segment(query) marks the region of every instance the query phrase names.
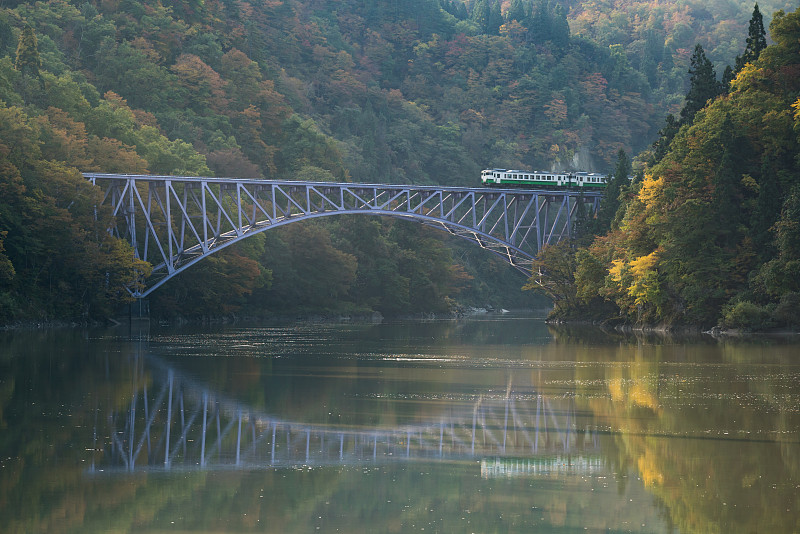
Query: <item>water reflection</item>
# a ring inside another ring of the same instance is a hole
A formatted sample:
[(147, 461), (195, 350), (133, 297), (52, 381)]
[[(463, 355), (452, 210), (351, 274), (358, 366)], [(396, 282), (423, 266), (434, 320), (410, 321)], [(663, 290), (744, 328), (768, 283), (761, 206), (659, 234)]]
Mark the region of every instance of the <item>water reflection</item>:
[(630, 337), (586, 331), (552, 331), (539, 320), (486, 318), (478, 321), (358, 325), (313, 325), (243, 328), (156, 330), (134, 339), (115, 333), (4, 333), (0, 339), (0, 522), (3, 532), (285, 532), (369, 530), (386, 532), (463, 531), (797, 532), (800, 528), (800, 345), (791, 340), (732, 341)]
[(576, 412), (574, 399), (568, 397), (550, 398), (533, 389), (523, 394), (516, 391), (510, 379), (504, 396), (482, 393), (441, 404), (441, 413), (415, 424), (368, 426), (317, 424), (289, 420), (256, 409), (225, 396), (194, 380), (157, 357), (136, 355), (131, 361), (131, 402), (125, 411), (117, 410), (115, 405), (97, 407), (107, 424), (95, 429), (95, 435), (109, 436), (100, 456), (92, 460), (91, 471), (125, 470), (130, 472), (157, 469), (258, 469), (282, 467), (373, 464), (390, 461), (432, 460), (463, 461), (492, 457), (495, 461), (482, 463), (482, 474), (514, 472), (534, 473), (568, 469), (573, 472), (598, 468), (600, 449), (596, 426), (590, 414)]

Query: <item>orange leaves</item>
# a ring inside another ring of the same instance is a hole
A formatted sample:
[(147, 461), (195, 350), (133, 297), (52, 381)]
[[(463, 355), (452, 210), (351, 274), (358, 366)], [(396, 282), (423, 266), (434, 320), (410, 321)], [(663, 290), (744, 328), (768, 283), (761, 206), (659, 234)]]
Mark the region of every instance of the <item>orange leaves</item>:
[(225, 90), (226, 82), (209, 66), (198, 57), (191, 54), (182, 54), (170, 69), (178, 78), (179, 82), (189, 93), (188, 101), (193, 103), (195, 108), (204, 113), (208, 113), (206, 106), (216, 113), (220, 113), (227, 109), (229, 103)]
[(556, 127), (567, 121), (567, 106), (564, 98), (557, 94), (550, 102), (544, 105), (544, 113)]
[(115, 173), (147, 173), (147, 162), (137, 154), (134, 148), (126, 145), (116, 139), (92, 136), (88, 141), (87, 151), (92, 161), (91, 168), (85, 170), (90, 170)]
[(67, 113), (59, 109), (51, 107), (47, 109), (47, 115), (38, 117), (37, 121), (41, 126), (43, 144), (42, 148), (44, 157), (64, 161), (69, 161), (71, 165), (82, 169), (87, 167), (90, 162), (87, 151), (87, 137), (85, 125), (72, 119)]

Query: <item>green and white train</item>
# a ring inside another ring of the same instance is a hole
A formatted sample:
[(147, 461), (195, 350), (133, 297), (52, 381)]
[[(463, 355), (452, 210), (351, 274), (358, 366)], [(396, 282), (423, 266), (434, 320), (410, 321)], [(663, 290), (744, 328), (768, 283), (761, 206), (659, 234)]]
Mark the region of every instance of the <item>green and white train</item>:
[(560, 189), (566, 189), (581, 188), (589, 190), (603, 190), (607, 185), (608, 177), (604, 174), (581, 172), (550, 172), (502, 169), (484, 169), (481, 174), (482, 185), (490, 187), (514, 187)]

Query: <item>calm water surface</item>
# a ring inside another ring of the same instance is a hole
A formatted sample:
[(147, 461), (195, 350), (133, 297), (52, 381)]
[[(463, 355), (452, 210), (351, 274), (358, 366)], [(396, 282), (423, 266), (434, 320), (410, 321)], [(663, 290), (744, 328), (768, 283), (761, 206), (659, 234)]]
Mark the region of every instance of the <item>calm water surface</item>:
[(593, 330), (550, 330), (539, 318), (489, 316), (470, 320), (368, 324), (187, 328), (81, 332), (3, 333), (0, 342), (0, 531), (9, 533), (160, 532), (776, 532), (800, 532), (800, 342), (798, 338), (737, 341), (620, 337)]

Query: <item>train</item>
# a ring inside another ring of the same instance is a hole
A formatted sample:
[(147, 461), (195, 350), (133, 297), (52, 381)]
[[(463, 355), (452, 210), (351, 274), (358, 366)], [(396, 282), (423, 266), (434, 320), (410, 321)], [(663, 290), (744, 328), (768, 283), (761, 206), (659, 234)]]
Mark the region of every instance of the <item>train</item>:
[(588, 190), (602, 190), (607, 186), (608, 176), (604, 174), (585, 172), (552, 172), (500, 169), (486, 169), (481, 172), (481, 181), (484, 186), (493, 187), (514, 187), (562, 189), (582, 188)]

